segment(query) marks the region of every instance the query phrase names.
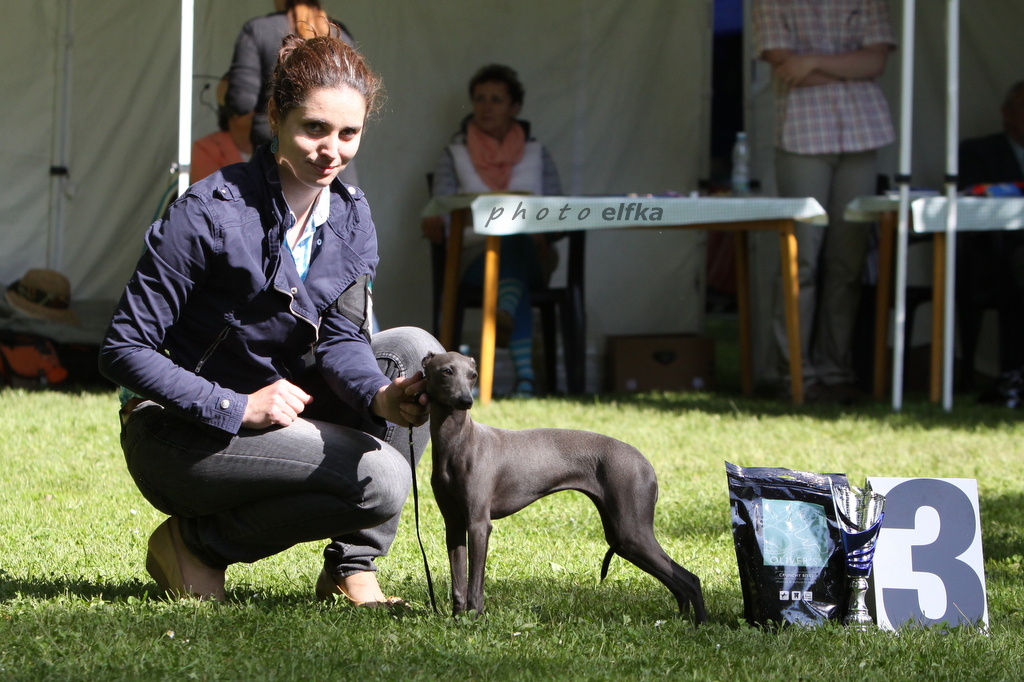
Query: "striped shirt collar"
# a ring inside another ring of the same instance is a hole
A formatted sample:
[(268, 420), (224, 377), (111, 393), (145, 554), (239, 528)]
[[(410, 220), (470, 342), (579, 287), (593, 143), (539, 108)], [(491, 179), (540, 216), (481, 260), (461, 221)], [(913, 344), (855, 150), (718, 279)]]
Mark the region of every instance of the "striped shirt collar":
[(306, 227), (294, 247), (289, 245), (286, 236), (289, 229), (295, 224), (297, 219), (290, 206), (286, 220), (285, 233), (285, 243), (292, 255), (300, 278), (304, 281), (308, 271), (314, 249), (314, 237), (319, 227), (326, 223), (330, 214), (330, 185), (323, 188), (314, 201), (313, 207)]

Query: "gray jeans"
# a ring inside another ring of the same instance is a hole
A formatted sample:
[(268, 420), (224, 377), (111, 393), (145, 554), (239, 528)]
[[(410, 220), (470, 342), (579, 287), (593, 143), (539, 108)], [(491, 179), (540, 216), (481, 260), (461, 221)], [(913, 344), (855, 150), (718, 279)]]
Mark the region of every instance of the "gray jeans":
[[(321, 383), (302, 387), (315, 396), (308, 412), (290, 426), (259, 430), (243, 429), (235, 436), (184, 419), (149, 401), (134, 409), (122, 428), (121, 441), (131, 475), (144, 496), (161, 512), (179, 516), (183, 540), (187, 548), (211, 567), (222, 568), (237, 562), (254, 562), (302, 542), (332, 539), (324, 552), (326, 570), (336, 577), (376, 568), (373, 559), (386, 554), (396, 535), (400, 512), (412, 485), (408, 430), (389, 424), (385, 428), (365, 420), (337, 398)], [(376, 333), (371, 344), (383, 372), (390, 378), (415, 374), (427, 352), (443, 352), (439, 343), (425, 331), (409, 326)], [(413, 430), (413, 457), (418, 464), (429, 439), (429, 423)]]
[[(796, 222), (798, 266), (800, 334), (804, 384), (818, 382), (828, 385), (855, 382), (852, 358), (852, 334), (860, 296), (861, 280), (869, 239), (869, 225), (846, 222), (843, 216), (847, 204), (859, 195), (874, 195), (877, 177), (875, 150), (852, 153), (815, 155), (795, 154), (776, 149), (776, 176), (779, 196), (788, 197), (814, 197), (828, 213), (829, 223), (826, 228)], [(788, 364), (788, 344), (780, 281), (777, 288), (774, 333), (783, 364)]]

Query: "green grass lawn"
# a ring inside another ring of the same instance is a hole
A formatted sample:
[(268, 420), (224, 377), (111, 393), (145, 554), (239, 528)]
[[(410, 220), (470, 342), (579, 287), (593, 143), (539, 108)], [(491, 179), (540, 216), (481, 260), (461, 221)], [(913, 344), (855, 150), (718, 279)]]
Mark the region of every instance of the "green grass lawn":
[[(415, 601), (419, 607), (407, 617), (314, 602), (312, 586), (321, 564), (321, 544), (305, 544), (254, 565), (233, 566), (228, 573), (228, 603), (166, 602), (154, 598), (155, 585), (142, 566), (148, 534), (163, 518), (138, 493), (126, 472), (119, 446), (114, 391), (30, 393), (5, 389), (0, 392), (0, 680), (204, 679), (208, 680), (408, 678), (499, 679), (599, 679), (832, 680), (1019, 680), (1024, 672), (1024, 429), (1019, 412), (980, 407), (962, 397), (951, 415), (911, 395), (898, 415), (885, 406), (795, 408), (780, 402), (743, 399), (729, 392), (499, 401), (474, 410), (477, 421), (504, 427), (557, 426), (599, 431), (637, 445), (655, 465), (661, 488), (655, 530), (669, 554), (702, 578), (711, 623), (698, 629), (674, 610), (674, 599), (660, 583), (619, 558), (613, 561), (609, 579), (599, 584), (599, 565), (606, 548), (596, 511), (584, 496), (566, 492), (543, 499), (514, 517), (495, 522), (488, 567), (486, 616), (476, 621), (431, 614), (409, 501), (392, 555), (380, 561), (384, 591)], [(767, 632), (745, 626), (731, 530), (724, 460), (743, 465), (846, 472), (856, 484), (868, 476), (976, 477), (980, 490), (990, 626), (987, 637), (969, 629), (860, 634), (835, 627)], [(420, 469), (422, 531), (443, 612), (450, 608), (442, 522), (430, 494), (428, 457)]]

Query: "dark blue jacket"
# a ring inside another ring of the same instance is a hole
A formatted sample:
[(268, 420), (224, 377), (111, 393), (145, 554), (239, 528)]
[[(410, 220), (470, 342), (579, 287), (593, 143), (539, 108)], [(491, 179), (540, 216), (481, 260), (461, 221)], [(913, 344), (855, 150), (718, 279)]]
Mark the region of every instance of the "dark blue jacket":
[(367, 417), (373, 395), (390, 381), (380, 372), (369, 344), (370, 287), (378, 261), (375, 229), (363, 193), (336, 180), (331, 186), (330, 219), (318, 230), (313, 258), (304, 283), (283, 240), (288, 209), (281, 190), (277, 168), (266, 147), (261, 147), (250, 162), (229, 166), (191, 186), (146, 233), (145, 250), (113, 316), (100, 354), (100, 369), (109, 379), (186, 417), (234, 434), (238, 432), (249, 394), (282, 378), (296, 382), (307, 367), (303, 357), (315, 348), (316, 364), (327, 382), (341, 398)]

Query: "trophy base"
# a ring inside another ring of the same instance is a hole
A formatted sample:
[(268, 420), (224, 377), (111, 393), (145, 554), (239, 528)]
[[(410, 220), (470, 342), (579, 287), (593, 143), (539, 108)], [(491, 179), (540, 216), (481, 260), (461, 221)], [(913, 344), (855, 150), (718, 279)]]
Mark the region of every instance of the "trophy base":
[(864, 631), (869, 629), (874, 623), (867, 606), (866, 599), (868, 584), (865, 576), (851, 577), (851, 592), (848, 612), (842, 623), (849, 628)]
[(843, 625), (850, 629), (860, 631), (867, 631), (873, 627), (874, 623), (870, 615), (867, 613), (861, 613), (848, 615), (844, 620)]

